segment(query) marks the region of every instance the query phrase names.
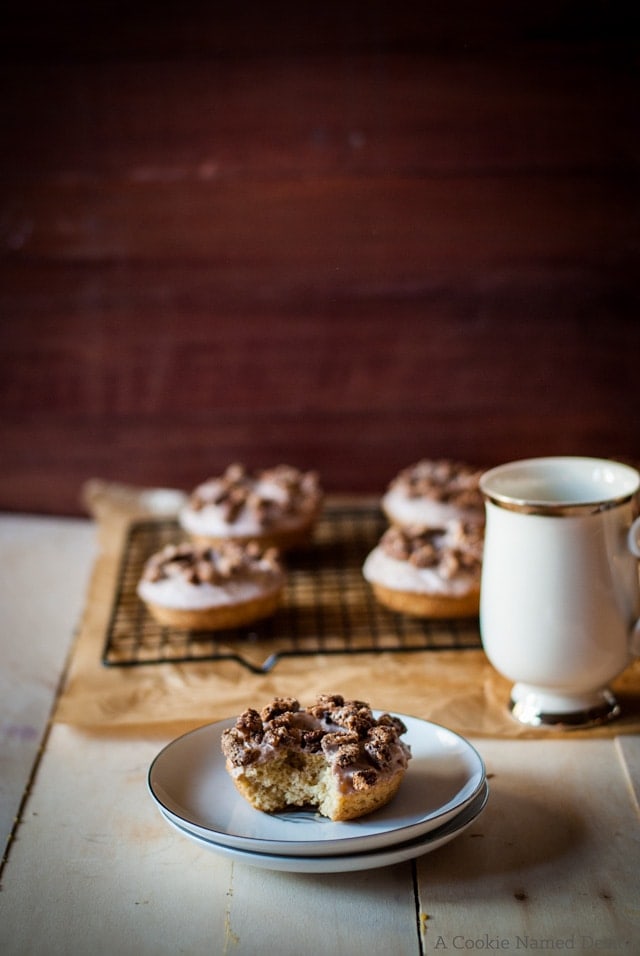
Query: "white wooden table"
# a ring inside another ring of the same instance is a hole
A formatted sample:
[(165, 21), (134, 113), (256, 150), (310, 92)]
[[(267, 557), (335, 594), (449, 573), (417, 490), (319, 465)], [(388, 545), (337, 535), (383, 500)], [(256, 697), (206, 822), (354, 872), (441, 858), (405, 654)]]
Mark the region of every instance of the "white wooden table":
[(0, 952), (1, 956), (216, 954), (240, 956), (356, 956), (419, 956), (424, 953), (556, 952), (637, 954), (640, 950), (640, 738), (536, 740), (473, 739), (490, 776), (491, 796), (484, 814), (457, 840), (413, 862), (357, 873), (311, 875), (273, 872), (253, 868), (206, 851), (167, 827), (146, 792), (146, 775), (151, 760), (167, 740), (149, 733), (89, 734), (48, 720), (81, 610), (95, 548), (93, 525), (86, 521), (0, 515), (0, 544), (6, 571), (0, 583), (0, 821), (7, 848), (1, 874), (0, 909)]

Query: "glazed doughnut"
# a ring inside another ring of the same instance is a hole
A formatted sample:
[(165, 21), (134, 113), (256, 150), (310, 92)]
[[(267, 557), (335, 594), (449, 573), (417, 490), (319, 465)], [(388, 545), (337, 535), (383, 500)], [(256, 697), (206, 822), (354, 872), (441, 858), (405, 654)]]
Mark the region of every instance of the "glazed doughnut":
[(220, 477), (212, 477), (195, 488), (179, 515), (180, 526), (195, 541), (201, 544), (214, 545), (230, 538), (240, 542), (259, 541), (263, 547), (272, 546), (284, 550), (299, 546), (309, 539), (321, 508), (323, 497), (317, 473), (311, 471), (303, 472), (289, 465), (282, 465), (252, 473), (242, 464), (232, 464)]
[(226, 768), (240, 794), (256, 809), (266, 812), (277, 812), (293, 807), (310, 807), (332, 820), (350, 820), (369, 814), (390, 802), (399, 789), (411, 756), (410, 748), (400, 739), (407, 729), (399, 718), (385, 714), (376, 719), (367, 703), (354, 700), (346, 700), (340, 695), (320, 695), (312, 706), (303, 709), (294, 697), (276, 697), (260, 711), (250, 708), (238, 717), (234, 726), (222, 734), (222, 751), (226, 758)]
[(382, 508), (391, 523), (404, 527), (439, 527), (444, 523), (455, 519), (481, 521), (484, 517), (484, 502), (479, 486), (479, 480), (482, 472), (466, 464), (446, 459), (434, 460), (423, 459), (400, 472), (390, 483), (382, 500)]
[(196, 631), (217, 630), (242, 626), (273, 614), (278, 606), (284, 584), (284, 574), (275, 549), (263, 550), (256, 542), (244, 546), (228, 540), (217, 547), (202, 547), (187, 543), (168, 545), (147, 560), (136, 591), (154, 619), (164, 626)]
[(391, 610), (421, 618), (458, 618), (478, 615), (479, 609), (480, 580), (483, 545), (483, 527), (479, 524), (452, 521), (440, 528), (414, 529), (391, 526), (383, 535), (379, 543), (367, 557), (363, 566), (363, 575), (370, 584), (378, 601)]

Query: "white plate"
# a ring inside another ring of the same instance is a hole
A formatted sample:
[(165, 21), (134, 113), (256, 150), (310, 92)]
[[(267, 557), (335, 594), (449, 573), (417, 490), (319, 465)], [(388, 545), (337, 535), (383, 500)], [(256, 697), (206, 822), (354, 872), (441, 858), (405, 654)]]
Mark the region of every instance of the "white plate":
[(359, 853), (330, 856), (292, 856), (250, 852), (220, 844), (213, 840), (208, 840), (180, 827), (164, 814), (168, 822), (183, 835), (194, 841), (204, 848), (238, 861), (260, 868), (300, 873), (335, 873), (371, 869), (403, 862), (435, 850), (459, 836), (478, 818), (486, 805), (489, 793), (486, 781), (475, 799), (462, 811), (447, 823), (420, 837), (388, 847)]
[(251, 852), (294, 855), (305, 857), (358, 853), (417, 838), (443, 825), (460, 812), (477, 796), (485, 781), (485, 769), (482, 759), (468, 741), (446, 728), (417, 718), (400, 715), (408, 729), (403, 738), (411, 747), (412, 756), (406, 776), (394, 800), (379, 811), (354, 821), (333, 822), (313, 812), (297, 811), (269, 814), (255, 810), (237, 791), (226, 769), (221, 747), (221, 733), (236, 722), (234, 718), (203, 726), (174, 740), (157, 755), (149, 769), (148, 784), (152, 796), (165, 816), (173, 823), (195, 835), (222, 845)]

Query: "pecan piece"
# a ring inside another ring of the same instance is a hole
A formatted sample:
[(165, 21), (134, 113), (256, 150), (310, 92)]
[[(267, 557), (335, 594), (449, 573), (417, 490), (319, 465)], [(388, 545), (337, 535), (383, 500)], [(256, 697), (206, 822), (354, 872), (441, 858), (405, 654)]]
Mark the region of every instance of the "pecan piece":
[(388, 768), (392, 762), (392, 748), (397, 736), (393, 728), (386, 726), (379, 726), (372, 729), (367, 740), (364, 742), (364, 749), (371, 762), (378, 768), (382, 770)]
[(390, 726), (394, 728), (398, 735), (406, 734), (407, 728), (403, 721), (399, 718), (386, 713), (383, 713), (378, 720), (378, 726)]
[(276, 719), (270, 723), (269, 727), (265, 731), (263, 741), (266, 745), (270, 746), (276, 749), (296, 746), (299, 740), (299, 733), (295, 733), (295, 728), (292, 728), (285, 719), (280, 722)]
[(283, 714), (291, 712), (297, 712), (299, 709), (299, 703), (297, 699), (293, 697), (274, 697), (271, 702), (262, 709), (261, 716), (265, 722)]
[(365, 791), (374, 786), (377, 780), (377, 771), (368, 769), (366, 770), (355, 770), (352, 776), (352, 783), (355, 791)]
[(357, 734), (345, 732), (326, 733), (322, 739), (321, 746), (323, 752), (328, 758), (335, 754), (343, 747), (350, 744), (358, 744), (359, 739)]
[(347, 701), (343, 707), (335, 709), (331, 713), (332, 720), (339, 726), (350, 732), (355, 733), (361, 738), (364, 738), (374, 723), (374, 719), (369, 707), (361, 702)]
[(319, 729), (317, 730), (307, 730), (301, 732), (300, 743), (302, 749), (310, 753), (319, 753), (322, 748), (322, 740), (324, 736), (324, 732)]
[(231, 762), (234, 766), (245, 766), (253, 762), (258, 758), (260, 751), (256, 748), (247, 746), (246, 737), (236, 728), (230, 728), (223, 732), (221, 743), (223, 753)]
[(263, 733), (263, 724), (259, 714), (255, 709), (249, 708), (238, 717), (235, 724), (236, 728), (245, 738), (254, 737), (261, 738)]
[(345, 767), (350, 766), (357, 762), (361, 755), (361, 749), (359, 743), (354, 743), (343, 744), (338, 750), (334, 758), (334, 765), (338, 767)]

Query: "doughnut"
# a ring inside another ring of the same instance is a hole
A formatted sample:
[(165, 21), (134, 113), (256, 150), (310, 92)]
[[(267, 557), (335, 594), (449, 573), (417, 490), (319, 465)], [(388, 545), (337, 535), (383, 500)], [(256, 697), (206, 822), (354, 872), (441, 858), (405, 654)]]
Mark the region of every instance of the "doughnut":
[(300, 546), (309, 539), (321, 508), (323, 496), (317, 473), (313, 471), (303, 472), (289, 465), (278, 465), (272, 468), (251, 473), (243, 463), (237, 463), (229, 466), (221, 476), (211, 477), (196, 487), (179, 514), (180, 525), (190, 538), (200, 544), (214, 545), (230, 538), (240, 542), (259, 541), (263, 547), (273, 546), (282, 551)]
[(256, 542), (244, 545), (229, 540), (216, 547), (198, 546), (188, 542), (168, 545), (147, 560), (137, 587), (137, 593), (155, 620), (164, 626), (197, 631), (218, 630), (242, 626), (273, 614), (278, 606), (284, 584), (284, 574), (275, 548), (263, 550)]
[(484, 501), (479, 486), (479, 480), (482, 472), (466, 464), (446, 459), (432, 460), (424, 459), (403, 470), (391, 481), (382, 499), (382, 509), (391, 523), (404, 527), (439, 527), (445, 522), (456, 519), (479, 521), (484, 519)]
[(411, 755), (410, 748), (400, 739), (407, 729), (399, 718), (386, 714), (376, 718), (367, 703), (334, 695), (319, 695), (312, 706), (303, 708), (295, 697), (276, 697), (260, 710), (249, 708), (238, 717), (234, 726), (223, 732), (221, 744), (227, 769), (239, 793), (257, 810), (273, 813), (296, 807), (311, 808), (333, 821), (351, 820), (373, 812), (390, 802), (397, 792), (404, 777)]
[(480, 576), (483, 547), (483, 525), (455, 520), (440, 528), (403, 528), (392, 526), (385, 531), (378, 544), (367, 556), (362, 571), (378, 602), (390, 610), (421, 618), (456, 618), (474, 616), (479, 613)]

